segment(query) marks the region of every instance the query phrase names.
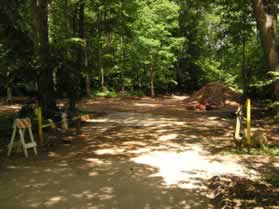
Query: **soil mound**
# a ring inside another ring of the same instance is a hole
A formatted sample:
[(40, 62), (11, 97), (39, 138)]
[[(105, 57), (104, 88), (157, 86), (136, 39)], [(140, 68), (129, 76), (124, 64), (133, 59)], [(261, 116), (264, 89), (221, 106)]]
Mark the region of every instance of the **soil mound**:
[(254, 181), (243, 177), (231, 176), (215, 176), (209, 180), (209, 184), (208, 186), (211, 191), (211, 196), (217, 208), (228, 209), (251, 208), (268, 208), (272, 209), (278, 208), (279, 204), (279, 189), (278, 180), (275, 176), (271, 178), (260, 181)]
[(237, 92), (231, 88), (224, 85), (224, 84), (216, 82), (213, 82), (208, 84), (196, 92), (189, 98), (185, 100), (184, 100), (187, 109), (196, 109), (205, 110), (225, 108), (236, 108), (239, 104), (241, 99), (241, 95)]

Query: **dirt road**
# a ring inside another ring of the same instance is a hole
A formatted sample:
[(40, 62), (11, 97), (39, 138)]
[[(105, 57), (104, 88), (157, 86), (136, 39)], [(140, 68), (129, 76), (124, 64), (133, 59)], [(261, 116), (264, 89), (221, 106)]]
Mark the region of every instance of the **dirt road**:
[(252, 178), (258, 178), (262, 172), (274, 172), (279, 167), (277, 158), (268, 159), (258, 162), (256, 158), (252, 160), (231, 155), (219, 154), (232, 144), (232, 128), (233, 120), (225, 113), (197, 113), (186, 111), (180, 98), (175, 97), (160, 100), (144, 99), (102, 99), (85, 101), (79, 105), (83, 109), (96, 112), (96, 116), (82, 127), (82, 134), (78, 136), (72, 136), (72, 144), (59, 144), (46, 150), (41, 150), (38, 156), (27, 160), (23, 159), (23, 155), (17, 154), (8, 160), (2, 156), (2, 164), (0, 174), (0, 209), (43, 209), (48, 208), (59, 209), (163, 209), (214, 208), (209, 199), (206, 192), (207, 180), (216, 175), (234, 175)]

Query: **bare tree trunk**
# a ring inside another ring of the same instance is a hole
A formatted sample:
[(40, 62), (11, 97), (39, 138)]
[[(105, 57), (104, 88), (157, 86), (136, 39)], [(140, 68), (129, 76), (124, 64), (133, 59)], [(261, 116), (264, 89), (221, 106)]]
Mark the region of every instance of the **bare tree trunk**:
[[(75, 86), (74, 91), (75, 92), (70, 93), (70, 99), (69, 103), (70, 103), (69, 108), (70, 112), (74, 113), (77, 110), (76, 105), (77, 102), (80, 98), (80, 82), (81, 74), (83, 63), (83, 50), (81, 45), (80, 47), (78, 47), (76, 51), (77, 55), (77, 59), (75, 65), (76, 63), (77, 69), (71, 73), (73, 73), (72, 77)], [(79, 1), (76, 5), (76, 15), (74, 15), (73, 24), (73, 31), (74, 35), (77, 31), (79, 38), (84, 39), (84, 6), (85, 8), (84, 0), (79, 0)]]
[(65, 33), (69, 33), (71, 31), (70, 27), (71, 29), (70, 22), (69, 7), (68, 0), (64, 0), (64, 15), (65, 29), (66, 29)]
[[(253, 5), (254, 13), (256, 18), (257, 26), (259, 30), (260, 35), (262, 44), (268, 65), (269, 65), (271, 71), (275, 72), (279, 72), (279, 56), (277, 38), (277, 19), (278, 5), (276, 1), (268, 0), (253, 0)], [(278, 100), (279, 98), (279, 80), (277, 80), (274, 84), (273, 88), (273, 92), (274, 98)]]
[(49, 63), (49, 51), (48, 28), (48, 0), (32, 0), (33, 28), (33, 33), (34, 51), (36, 56), (38, 56), (40, 64), (40, 70), (38, 78), (38, 84), (40, 96), (40, 102), (43, 108), (43, 112), (47, 115), (51, 113), (56, 110), (56, 102), (54, 90), (53, 85), (53, 70), (48, 67)]
[(10, 77), (10, 72), (7, 72), (6, 76), (7, 74), (7, 96), (6, 100), (7, 102), (11, 102), (12, 100), (12, 89), (10, 85), (11, 84)]
[(57, 70), (53, 70), (53, 89), (56, 94), (57, 91)]
[(242, 43), (242, 58), (241, 71), (242, 79), (243, 91), (244, 97), (247, 97), (249, 85), (248, 80), (246, 69), (246, 42), (243, 38)]
[(101, 41), (101, 31), (98, 31), (99, 44), (98, 45), (98, 57), (99, 67), (101, 79), (101, 88), (104, 89), (105, 89), (105, 84), (104, 71), (103, 67), (102, 54), (102, 49), (103, 47)]
[(12, 100), (12, 88), (8, 86), (7, 89), (7, 102), (11, 102)]
[(87, 96), (90, 96), (91, 94), (91, 84), (90, 77), (87, 73), (85, 77), (86, 92)]
[(150, 83), (151, 97), (154, 97), (155, 96), (154, 83), (154, 73), (153, 68), (151, 65), (150, 72)]
[(104, 74), (104, 69), (101, 65), (101, 85), (102, 89), (105, 89), (105, 85)]
[[(91, 83), (90, 76), (88, 70), (86, 70), (85, 81), (86, 94), (89, 98), (91, 95)], [(87, 69), (88, 66), (88, 58), (87, 47), (85, 50), (84, 60), (84, 64)]]

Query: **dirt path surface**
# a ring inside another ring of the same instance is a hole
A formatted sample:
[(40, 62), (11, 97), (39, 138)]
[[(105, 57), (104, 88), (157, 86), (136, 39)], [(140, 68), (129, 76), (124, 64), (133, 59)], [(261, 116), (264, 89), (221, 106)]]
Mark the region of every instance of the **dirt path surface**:
[(279, 162), (278, 158), (239, 157), (234, 155), (223, 155), (219, 153), (232, 144), (232, 129), (233, 119), (227, 116), (231, 115), (220, 112), (198, 113), (185, 110), (182, 102), (184, 98), (175, 97), (160, 99), (101, 99), (84, 101), (79, 105), (82, 109), (95, 112), (96, 116), (85, 124), (82, 128), (82, 134), (77, 136), (68, 136), (72, 138), (72, 144), (59, 144), (46, 150), (40, 150), (39, 156), (27, 160), (23, 159), (22, 154), (16, 154), (10, 160), (1, 155), (0, 176), (0, 209), (43, 209), (47, 208), (58, 209), (162, 209), (214, 208), (206, 194), (207, 181), (212, 177), (218, 175), (234, 175), (254, 179), (259, 178), (261, 174), (274, 174), (278, 173)]

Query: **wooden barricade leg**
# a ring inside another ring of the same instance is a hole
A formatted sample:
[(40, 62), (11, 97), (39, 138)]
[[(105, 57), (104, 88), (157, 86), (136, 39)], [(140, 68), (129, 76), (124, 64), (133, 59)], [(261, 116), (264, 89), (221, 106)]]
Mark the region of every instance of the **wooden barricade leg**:
[(68, 123), (68, 117), (67, 112), (62, 112), (61, 119), (62, 117), (62, 122), (61, 126), (62, 124), (62, 129), (65, 130), (67, 130), (69, 128)]
[(241, 120), (239, 115), (237, 115), (236, 120), (235, 134), (234, 135), (235, 139), (238, 140), (241, 138), (240, 134), (241, 124)]
[(77, 135), (81, 134), (81, 120), (82, 119), (78, 118), (76, 120), (76, 133)]
[[(24, 118), (26, 119), (16, 119), (14, 123), (14, 128), (13, 132), (9, 146), (8, 152), (8, 156), (10, 156), (12, 150), (16, 135), (17, 131), (18, 130), (20, 138), (19, 140), (23, 148), (24, 154), (27, 159), (28, 157), (28, 149), (33, 148), (35, 155), (37, 155), (37, 145), (34, 139), (32, 131), (32, 127), (31, 120), (28, 118)], [(28, 132), (30, 139), (31, 142), (27, 143), (26, 142), (24, 137), (26, 132), (26, 129), (28, 129)]]
[(16, 123), (14, 123), (13, 127), (13, 131), (12, 136), (10, 142), (8, 146), (8, 158), (11, 154), (11, 153), (13, 146), (17, 130)]
[(242, 138), (240, 134), (241, 130), (241, 117), (242, 119), (241, 107), (239, 107), (236, 113), (237, 114), (236, 117), (236, 123), (234, 135), (234, 138), (236, 146), (239, 149), (241, 149), (242, 142)]
[(31, 143), (33, 143), (33, 150), (36, 156), (38, 154), (37, 150), (37, 146), (35, 141), (34, 138), (31, 127), (28, 128), (30, 139), (31, 139)]
[(24, 138), (24, 134), (22, 129), (20, 127), (19, 130), (20, 140), (23, 146), (23, 150), (26, 158), (30, 157), (28, 156), (28, 152), (26, 146), (25, 147), (26, 144)]

